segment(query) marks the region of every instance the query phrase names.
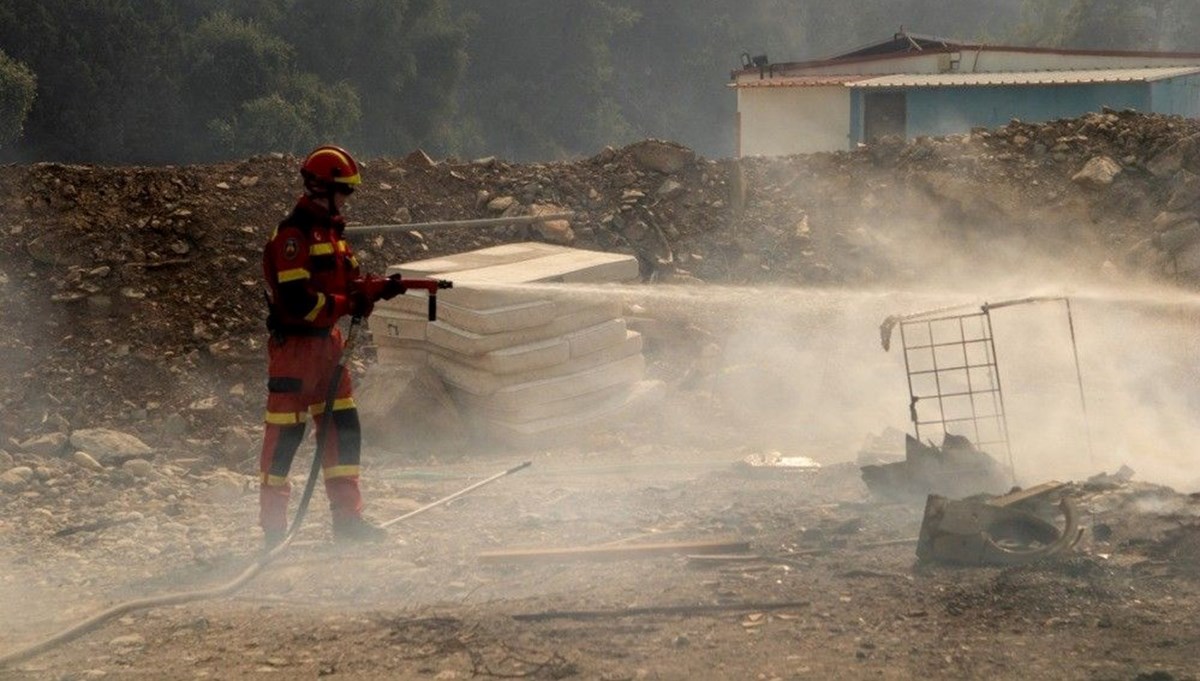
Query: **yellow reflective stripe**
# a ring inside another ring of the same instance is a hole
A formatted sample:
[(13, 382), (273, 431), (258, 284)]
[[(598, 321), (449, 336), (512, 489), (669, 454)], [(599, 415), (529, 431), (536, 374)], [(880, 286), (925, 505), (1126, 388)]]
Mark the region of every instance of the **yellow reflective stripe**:
[(287, 486), (289, 481), (288, 476), (284, 476), (272, 475), (264, 473), (261, 478), (261, 485), (277, 487)]
[(349, 261), (352, 267), (357, 268), (359, 267), (359, 262), (356, 256), (352, 255), (349, 257)]
[(309, 252), (311, 256), (332, 255), (334, 252), (334, 245), (331, 243), (318, 243), (310, 245)]
[(310, 278), (310, 273), (307, 269), (301, 268), (296, 268), (279, 272), (278, 277), (279, 283), (286, 283), (290, 281), (301, 280)]
[[(353, 398), (343, 398), (334, 400), (333, 410), (337, 411), (356, 408), (356, 406)], [(325, 405), (323, 402), (310, 406), (310, 413), (315, 416), (324, 412)]]
[(326, 479), (356, 476), (360, 475), (361, 466), (357, 465), (339, 465), (323, 469), (324, 478)]
[(305, 320), (310, 322), (315, 321), (317, 317), (326, 304), (326, 296), (322, 293), (317, 293), (317, 302), (313, 308), (304, 318)]
[(336, 245), (336, 248), (338, 252), (344, 253), (348, 251), (348, 243), (344, 240), (339, 240)]
[(304, 422), (304, 412), (273, 412), (267, 411), (264, 419), (267, 424), (280, 425), (294, 425)]

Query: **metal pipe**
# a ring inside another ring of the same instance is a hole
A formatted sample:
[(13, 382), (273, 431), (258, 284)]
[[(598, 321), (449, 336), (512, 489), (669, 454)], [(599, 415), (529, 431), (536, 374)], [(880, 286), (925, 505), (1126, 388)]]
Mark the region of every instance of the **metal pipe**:
[(516, 466), (473, 484), (457, 492), (381, 524), (384, 528), (456, 499), (494, 481), (530, 466), (532, 462), (525, 462)]
[(1096, 464), (1086, 399), (1083, 385), (1073, 317), (1069, 298), (1064, 298), (1071, 341), (1079, 393), (1090, 464), (1094, 469)]
[(442, 229), (465, 227), (494, 227), (516, 225), (525, 225), (561, 219), (570, 219), (575, 216), (575, 212), (561, 212), (536, 215), (516, 216), (496, 218), (394, 224), (362, 225), (346, 226), (345, 233), (354, 234), (380, 232), (411, 231), (415, 230), (428, 231)]

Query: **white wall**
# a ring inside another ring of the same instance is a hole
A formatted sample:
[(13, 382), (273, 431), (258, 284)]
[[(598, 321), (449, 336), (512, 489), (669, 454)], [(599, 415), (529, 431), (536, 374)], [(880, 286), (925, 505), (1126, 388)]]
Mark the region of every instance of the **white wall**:
[(824, 151), (838, 151), (849, 149), (850, 101), (850, 89), (840, 86), (825, 87), (759, 87), (738, 89), (738, 109), (740, 120), (740, 155), (745, 156), (773, 156)]

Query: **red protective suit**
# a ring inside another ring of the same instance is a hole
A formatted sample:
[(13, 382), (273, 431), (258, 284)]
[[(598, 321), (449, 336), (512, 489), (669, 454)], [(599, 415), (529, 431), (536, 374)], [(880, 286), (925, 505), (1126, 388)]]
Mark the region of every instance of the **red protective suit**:
[(363, 504), (359, 487), (361, 433), (349, 373), (343, 369), (331, 418), (322, 418), (332, 373), (337, 364), (344, 340), (335, 325), (340, 317), (350, 313), (353, 288), (361, 282), (358, 263), (343, 235), (344, 221), (307, 197), (302, 197), (290, 215), (281, 223), (264, 248), (263, 265), (270, 309), (269, 374), (265, 433), (260, 461), (260, 524), (269, 534), (285, 531), (290, 487), (288, 475), (294, 456), (304, 436), (308, 414), (315, 418), (318, 439), (323, 438), (323, 475), (334, 523), (360, 518)]

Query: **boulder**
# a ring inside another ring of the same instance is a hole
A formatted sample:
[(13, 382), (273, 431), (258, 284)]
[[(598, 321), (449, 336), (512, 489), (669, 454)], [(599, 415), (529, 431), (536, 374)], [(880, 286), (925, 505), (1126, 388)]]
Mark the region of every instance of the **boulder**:
[(1122, 170), (1121, 166), (1115, 161), (1107, 156), (1097, 156), (1088, 161), (1082, 169), (1072, 177), (1072, 181), (1085, 186), (1100, 188), (1111, 185), (1114, 179)]
[(1192, 135), (1178, 141), (1156, 155), (1146, 163), (1146, 168), (1155, 176), (1161, 179), (1169, 178), (1184, 168), (1194, 169), (1194, 163), (1200, 150), (1200, 135)]
[(1168, 254), (1175, 254), (1187, 247), (1194, 245), (1200, 238), (1200, 222), (1194, 219), (1155, 235), (1152, 239), (1155, 246)]
[(494, 213), (503, 213), (508, 210), (517, 203), (515, 197), (511, 196), (499, 196), (489, 200), (487, 204), (487, 211)]
[(1200, 175), (1183, 169), (1174, 178), (1171, 183), (1171, 193), (1166, 206), (1166, 211), (1181, 211), (1200, 202)]
[[(533, 225), (538, 234), (549, 243), (561, 245), (569, 245), (575, 241), (575, 235), (568, 220), (564, 219), (556, 219), (537, 223)], [(565, 212), (565, 208), (550, 204), (536, 204), (530, 207), (533, 215), (544, 215)]]
[(30, 438), (20, 443), (21, 450), (28, 453), (43, 456), (57, 456), (62, 453), (68, 441), (68, 436), (62, 433), (56, 432), (41, 435)]
[(130, 434), (103, 428), (75, 430), (70, 437), (70, 443), (74, 448), (90, 453), (99, 463), (106, 464), (131, 459), (148, 457), (153, 454), (153, 450), (138, 438)]
[(34, 472), (32, 468), (25, 466), (18, 466), (10, 469), (0, 474), (0, 489), (9, 492), (18, 492), (23, 490), (27, 486), (34, 476)]

